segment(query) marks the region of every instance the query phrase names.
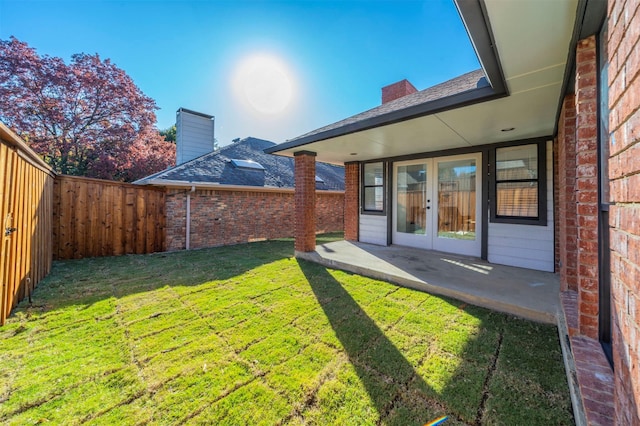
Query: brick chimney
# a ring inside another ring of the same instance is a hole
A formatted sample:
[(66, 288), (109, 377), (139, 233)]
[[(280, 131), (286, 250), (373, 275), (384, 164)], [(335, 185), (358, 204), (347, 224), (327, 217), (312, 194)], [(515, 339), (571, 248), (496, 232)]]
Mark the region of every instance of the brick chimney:
[(413, 93), (417, 92), (417, 90), (408, 80), (404, 79), (403, 80), (386, 86), (382, 88), (382, 104), (395, 100)]

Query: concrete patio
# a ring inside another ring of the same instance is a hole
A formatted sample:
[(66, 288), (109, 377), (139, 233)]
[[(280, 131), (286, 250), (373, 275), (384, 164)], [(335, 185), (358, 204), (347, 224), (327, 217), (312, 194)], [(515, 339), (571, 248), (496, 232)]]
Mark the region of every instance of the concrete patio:
[(556, 274), (514, 267), (492, 264), (481, 259), (439, 252), (396, 246), (387, 247), (347, 241), (338, 241), (316, 246), (315, 252), (296, 252), (296, 257), (331, 267), (427, 292), (450, 297), (472, 304), (515, 315), (527, 319), (545, 323), (556, 324), (559, 304), (559, 278)]

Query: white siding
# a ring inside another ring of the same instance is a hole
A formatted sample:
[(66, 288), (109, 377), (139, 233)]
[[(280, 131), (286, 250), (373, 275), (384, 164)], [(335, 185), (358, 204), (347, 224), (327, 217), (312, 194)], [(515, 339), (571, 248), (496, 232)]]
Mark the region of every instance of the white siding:
[(362, 242), (387, 246), (387, 216), (375, 215), (360, 215), (359, 220), (359, 241)]
[(514, 266), (552, 272), (554, 271), (554, 243), (553, 190), (553, 150), (551, 142), (547, 142), (547, 159), (546, 163), (547, 173), (547, 226), (518, 225), (501, 223), (489, 223), (488, 236), (488, 260), (492, 263)]
[(214, 137), (214, 121), (212, 117), (207, 115), (194, 113), (180, 108), (177, 113), (176, 128), (176, 164), (178, 165), (213, 151)]

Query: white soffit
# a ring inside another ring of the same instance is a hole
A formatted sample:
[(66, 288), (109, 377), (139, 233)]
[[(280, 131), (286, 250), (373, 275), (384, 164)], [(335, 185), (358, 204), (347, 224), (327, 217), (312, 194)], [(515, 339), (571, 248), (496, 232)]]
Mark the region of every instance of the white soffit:
[(470, 146), (471, 144), (465, 140), (435, 115), (415, 119), (370, 129), (305, 145), (302, 149), (317, 152), (317, 161), (340, 164), (350, 161), (364, 161), (372, 159), (412, 154), (431, 151)]
[[(505, 77), (507, 81), (526, 75), (540, 72), (554, 66), (563, 65), (566, 61), (577, 9), (577, 0), (520, 0), (516, 1), (502, 0), (485, 0), (486, 8)], [(559, 74), (560, 81), (563, 75), (563, 69)]]
[[(491, 143), (531, 138), (542, 136), (548, 136), (553, 133), (556, 116), (556, 110), (562, 83), (557, 83), (535, 89), (516, 93), (504, 98), (438, 114), (439, 118), (457, 131), (465, 140), (470, 145), (476, 146)], [(501, 130), (515, 127), (515, 130), (506, 132)]]

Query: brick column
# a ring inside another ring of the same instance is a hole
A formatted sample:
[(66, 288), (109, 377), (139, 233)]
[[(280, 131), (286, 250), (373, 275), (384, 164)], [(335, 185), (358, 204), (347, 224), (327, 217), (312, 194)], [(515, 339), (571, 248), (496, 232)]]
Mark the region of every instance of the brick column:
[(344, 218), (344, 239), (350, 241), (358, 241), (359, 206), (359, 163), (355, 162), (345, 164), (345, 173)]
[(578, 249), (577, 256), (579, 327), (580, 334), (594, 339), (598, 338), (599, 311), (598, 246), (598, 165), (597, 152), (598, 140), (597, 113), (598, 109), (597, 96), (597, 72), (596, 39), (594, 35), (578, 42), (576, 54), (576, 86), (575, 90), (576, 120), (576, 185), (577, 239)]
[(294, 152), (295, 160), (295, 250), (301, 252), (310, 252), (315, 250), (315, 205), (316, 207), (315, 194), (316, 185), (315, 178), (315, 159), (316, 153), (307, 151)]
[(608, 78), (609, 86), (609, 130), (610, 134), (609, 153), (610, 202), (615, 203), (610, 209), (611, 279), (612, 301), (612, 342), (615, 382), (614, 398), (615, 404), (615, 418), (613, 425), (640, 425), (640, 95), (640, 64), (639, 57), (640, 29), (640, 13), (637, 1), (610, 0), (608, 6), (608, 31), (607, 46), (609, 62)]
[(577, 228), (575, 188), (576, 172), (575, 138), (576, 120), (575, 99), (574, 95), (567, 95), (564, 100), (559, 121), (558, 134), (558, 199), (558, 245), (560, 266), (559, 270), (560, 274), (561, 291), (571, 290), (578, 291), (577, 274)]

